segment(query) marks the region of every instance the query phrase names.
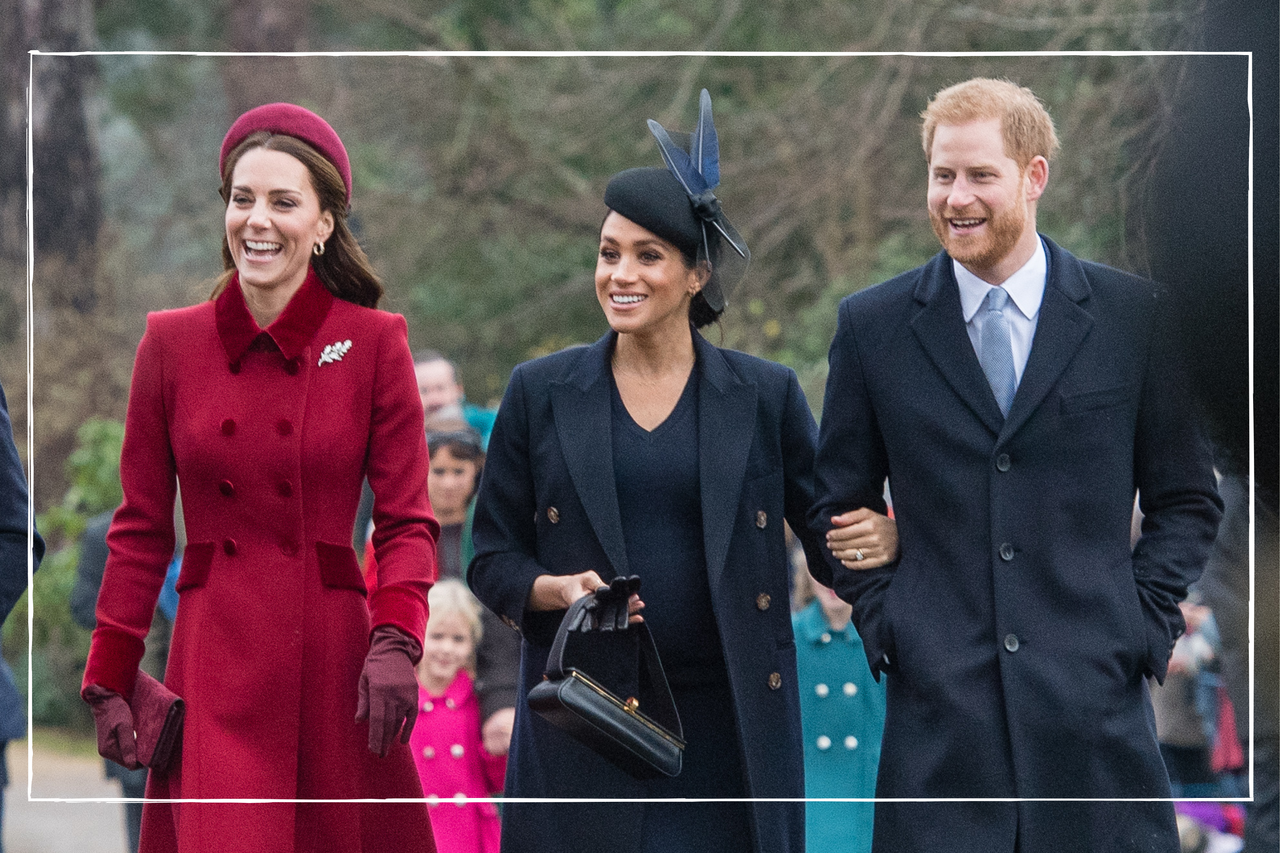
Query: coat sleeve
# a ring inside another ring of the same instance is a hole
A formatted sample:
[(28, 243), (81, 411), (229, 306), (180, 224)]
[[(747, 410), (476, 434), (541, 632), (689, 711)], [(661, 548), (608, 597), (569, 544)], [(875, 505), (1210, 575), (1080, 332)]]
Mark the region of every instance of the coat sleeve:
[(121, 458), (121, 481), (124, 498), (114, 517), (106, 540), (110, 550), (97, 603), (96, 620), (83, 685), (96, 684), (130, 697), (159, 594), (175, 549), (174, 504), (176, 493), (176, 465), (170, 439), (164, 392), (165, 346), (154, 315), (149, 315), (147, 328), (138, 349), (132, 378)]
[(784, 471), (784, 510), (787, 521), (803, 547), (809, 571), (824, 586), (832, 586), (832, 573), (825, 556), (824, 535), (809, 525), (809, 516), (814, 500), (814, 465), (818, 430), (804, 394), (794, 373), (789, 370), (785, 406), (782, 421), (782, 444)]
[(477, 498), (472, 530), (475, 553), (468, 572), (468, 583), (480, 601), (510, 624), (525, 625), (525, 607), (535, 578), (549, 572), (537, 562), (536, 530), (535, 526), (536, 500), (530, 451), (528, 412), (526, 407), (523, 370), (519, 366), (513, 372), (495, 421)]
[[(6, 618), (26, 588), (28, 543), (27, 529), (28, 507), (28, 491), (22, 466), (16, 447), (3, 388), (0, 388), (0, 486), (0, 623)], [(34, 562), (37, 567), (44, 552), (44, 544), (39, 534), (35, 532), (32, 548)]]
[(436, 546), (440, 528), (430, 509), (427, 488), (427, 475), (430, 463), (425, 439), (424, 418), (407, 340), (407, 326), (404, 318), (396, 314), (382, 335), (373, 389), (373, 407), (366, 476), (374, 494), (372, 543), (376, 558), (376, 588), (370, 597), (371, 626), (391, 625), (421, 641), (424, 636), (428, 612), (427, 595), (437, 576)]
[[(810, 526), (819, 537), (831, 528), (831, 517), (863, 506), (884, 514), (888, 510), (882, 494), (888, 471), (887, 454), (863, 376), (852, 319), (853, 300), (847, 297), (840, 305), (837, 330), (829, 352), (829, 372), (825, 392), (815, 471), (815, 503), (810, 515)], [(848, 570), (823, 544), (820, 550), (838, 595), (853, 605), (853, 619), (864, 646), (873, 674), (888, 669), (892, 650), (891, 632), (884, 616), (884, 602), (897, 564), (869, 570)]]
[(1186, 597), (1188, 586), (1199, 578), (1215, 538), (1223, 506), (1216, 487), (1210, 452), (1199, 428), (1173, 342), (1167, 309), (1156, 312), (1151, 346), (1139, 405), (1135, 450), (1135, 478), (1142, 515), (1141, 535), (1133, 551), (1133, 571), (1144, 613), (1148, 650), (1147, 673), (1163, 683), (1174, 642), (1186, 629), (1178, 603)]

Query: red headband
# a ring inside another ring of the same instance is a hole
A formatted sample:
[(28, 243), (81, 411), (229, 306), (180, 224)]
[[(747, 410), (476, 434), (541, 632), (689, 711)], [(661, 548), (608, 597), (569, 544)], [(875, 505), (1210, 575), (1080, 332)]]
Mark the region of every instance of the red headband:
[(351, 172), (347, 152), (339, 136), (325, 120), (311, 111), (291, 103), (272, 103), (253, 108), (236, 119), (224, 138), (219, 156), (219, 173), (221, 174), (229, 154), (253, 132), (264, 131), (291, 136), (310, 144), (331, 162), (340, 174), (346, 189), (348, 204), (351, 197)]

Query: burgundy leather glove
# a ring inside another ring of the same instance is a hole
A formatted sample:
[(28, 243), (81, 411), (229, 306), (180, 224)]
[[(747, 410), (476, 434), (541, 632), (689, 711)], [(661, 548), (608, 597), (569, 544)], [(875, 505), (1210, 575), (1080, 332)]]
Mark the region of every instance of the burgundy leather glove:
[(141, 766), (137, 759), (137, 746), (132, 713), (127, 702), (120, 694), (95, 684), (90, 684), (83, 688), (81, 696), (91, 707), (97, 733), (98, 750), (100, 755), (131, 770), (136, 770)]
[(369, 720), (369, 750), (384, 758), (398, 732), (402, 743), (408, 744), (418, 711), (418, 686), (414, 669), (415, 662), (421, 658), (422, 650), (418, 641), (392, 626), (380, 625), (373, 630), (370, 639), (370, 647), (359, 682), (357, 721)]

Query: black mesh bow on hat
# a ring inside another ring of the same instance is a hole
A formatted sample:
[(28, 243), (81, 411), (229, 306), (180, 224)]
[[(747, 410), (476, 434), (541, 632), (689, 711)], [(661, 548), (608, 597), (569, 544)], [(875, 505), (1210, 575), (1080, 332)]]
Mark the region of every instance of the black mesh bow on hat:
[(694, 213), (700, 221), (703, 238), (698, 259), (708, 261), (712, 267), (712, 278), (702, 290), (709, 306), (718, 314), (724, 310), (724, 298), (742, 279), (751, 260), (751, 253), (742, 237), (724, 213), (714, 191), (719, 185), (719, 142), (712, 116), (712, 95), (704, 88), (698, 100), (698, 125), (692, 133), (671, 133), (655, 120), (649, 118), (649, 128), (658, 144), (664, 162), (688, 195)]
[(718, 140), (712, 117), (711, 99), (707, 89), (702, 89), (700, 96), (700, 108), (697, 126), (692, 134), (669, 132), (657, 121), (650, 119), (647, 123), (659, 145), (665, 164), (687, 195), (700, 227), (702, 239), (698, 251), (698, 260), (710, 263), (713, 275), (702, 291), (709, 306), (717, 313), (724, 311), (726, 294), (733, 289), (745, 274), (750, 260), (750, 253), (744, 240), (724, 214), (719, 201), (713, 191), (720, 182)]

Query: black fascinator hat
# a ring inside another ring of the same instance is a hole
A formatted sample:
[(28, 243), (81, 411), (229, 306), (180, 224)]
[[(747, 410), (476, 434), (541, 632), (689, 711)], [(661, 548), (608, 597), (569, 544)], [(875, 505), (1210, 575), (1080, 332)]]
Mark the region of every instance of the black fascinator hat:
[(745, 274), (751, 256), (745, 242), (725, 216), (713, 191), (719, 185), (718, 140), (713, 123), (709, 93), (703, 88), (700, 97), (700, 112), (697, 126), (692, 134), (670, 133), (654, 120), (648, 120), (648, 125), (658, 143), (667, 168), (634, 168), (613, 175), (603, 198), (607, 207), (675, 245), (687, 257), (710, 265), (711, 277), (700, 292), (712, 314), (705, 322), (710, 322), (724, 310), (727, 295)]

